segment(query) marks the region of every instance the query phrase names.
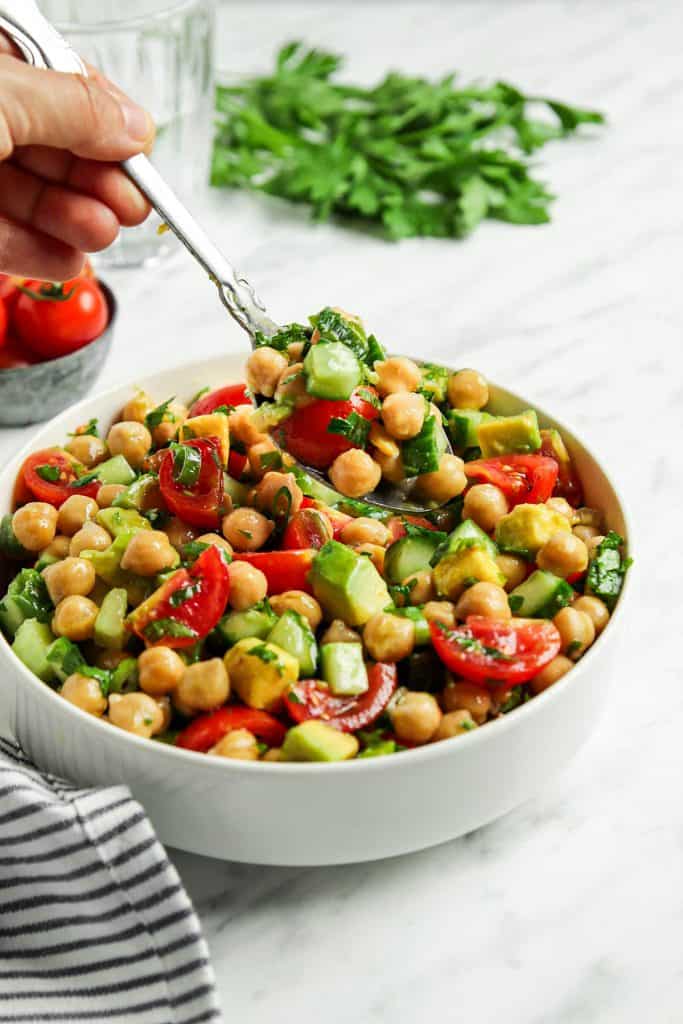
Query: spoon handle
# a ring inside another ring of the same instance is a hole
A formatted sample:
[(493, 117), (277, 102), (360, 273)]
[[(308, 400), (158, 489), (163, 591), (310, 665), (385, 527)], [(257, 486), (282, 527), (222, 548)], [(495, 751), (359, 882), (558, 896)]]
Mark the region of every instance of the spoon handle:
[[(141, 154), (124, 161), (122, 167), (159, 215), (217, 286), (220, 298), (229, 313), (252, 338), (257, 330), (270, 335), (277, 329), (249, 282), (238, 274), (233, 266), (215, 245), (147, 158)], [(73, 48), (43, 16), (34, 0), (0, 0), (0, 27), (17, 46), (28, 63), (39, 67), (87, 76), (87, 68)]]

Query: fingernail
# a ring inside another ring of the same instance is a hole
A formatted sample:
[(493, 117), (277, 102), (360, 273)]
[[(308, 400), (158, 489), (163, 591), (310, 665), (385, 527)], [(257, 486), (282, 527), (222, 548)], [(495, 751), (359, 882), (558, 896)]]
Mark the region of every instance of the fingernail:
[(125, 126), (129, 136), (136, 141), (144, 141), (153, 133), (153, 127), (151, 119), (149, 115), (145, 110), (127, 99), (118, 98), (123, 113)]

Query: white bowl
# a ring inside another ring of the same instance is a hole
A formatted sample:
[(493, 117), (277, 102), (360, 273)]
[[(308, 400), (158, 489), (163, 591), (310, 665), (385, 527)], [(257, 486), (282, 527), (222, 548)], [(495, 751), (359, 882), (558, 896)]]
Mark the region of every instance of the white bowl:
[[(0, 641), (2, 718), (29, 756), (41, 767), (84, 785), (126, 783), (145, 807), (163, 842), (172, 846), (220, 858), (263, 864), (318, 865), (371, 860), (418, 850), (466, 833), (500, 816), (537, 792), (549, 777), (560, 771), (588, 738), (605, 703), (628, 583), (609, 624), (592, 648), (566, 677), (524, 706), (472, 733), (395, 756), (332, 764), (279, 764), (227, 761), (140, 739), (80, 711), (32, 674), (14, 655), (5, 640)], [(24, 458), (37, 448), (62, 443), (68, 431), (96, 415), (104, 425), (118, 414), (131, 392), (130, 385), (82, 401), (47, 424), (0, 474), (0, 515), (10, 510), (13, 482)], [(164, 372), (139, 382), (160, 400), (175, 394), (188, 399), (203, 385), (217, 386), (240, 378), (245, 356), (232, 355)], [(604, 509), (609, 527), (628, 537), (624, 508), (609, 479), (583, 444), (563, 425), (538, 412), (544, 426), (557, 426), (568, 444), (584, 485), (587, 504)], [(530, 406), (511, 393), (492, 387), (492, 404), (498, 412), (511, 413)]]

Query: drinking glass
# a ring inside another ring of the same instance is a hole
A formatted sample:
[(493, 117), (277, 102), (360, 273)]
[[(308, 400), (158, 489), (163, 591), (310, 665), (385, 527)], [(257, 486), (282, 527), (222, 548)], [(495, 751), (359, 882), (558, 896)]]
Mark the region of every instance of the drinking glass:
[[(64, 0), (39, 0), (45, 17), (53, 22), (84, 59), (96, 66), (109, 78), (150, 111), (156, 123), (157, 135), (151, 160), (181, 198), (190, 205), (194, 191), (207, 181), (212, 122), (214, 7), (213, 0)], [(139, 266), (154, 263), (175, 248), (172, 234), (159, 234), (159, 218), (153, 213), (142, 226), (122, 230), (120, 236), (108, 249), (93, 258), (98, 266)]]

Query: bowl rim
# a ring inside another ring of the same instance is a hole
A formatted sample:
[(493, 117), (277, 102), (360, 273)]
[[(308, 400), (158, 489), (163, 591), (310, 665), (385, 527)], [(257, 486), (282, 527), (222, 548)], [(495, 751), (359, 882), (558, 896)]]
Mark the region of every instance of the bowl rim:
[[(68, 354), (49, 359), (42, 359), (23, 367), (15, 367), (0, 370), (0, 380), (18, 380), (22, 375), (27, 376), (41, 368), (58, 366), (68, 368), (71, 361), (75, 364), (85, 351), (97, 346), (101, 347), (111, 340), (110, 336), (118, 311), (118, 303), (112, 288), (97, 277), (97, 282), (104, 294), (109, 312), (107, 324), (99, 336), (81, 346)], [(54, 417), (45, 422), (43, 426), (48, 426)], [(89, 400), (91, 396), (85, 396)]]
[[(379, 772), (403, 769), (466, 750), (477, 744), (492, 743), (507, 730), (540, 712), (552, 702), (560, 700), (568, 687), (578, 683), (578, 674), (584, 675), (590, 669), (597, 647), (611, 641), (633, 591), (633, 573), (631, 569), (626, 575), (618, 601), (605, 628), (596, 641), (567, 674), (550, 687), (513, 711), (463, 735), (435, 743), (431, 743), (403, 752), (400, 757), (355, 758), (349, 761), (329, 762), (287, 762), (241, 761), (215, 757), (137, 736), (124, 730), (116, 730), (122, 743), (132, 743), (144, 756), (158, 756), (173, 763), (205, 768), (212, 772), (225, 771), (235, 774), (261, 772), (264, 778), (298, 775), (317, 779), (321, 772), (328, 776), (340, 773)], [(549, 414), (535, 402), (528, 403), (518, 394), (489, 380), (490, 384), (500, 395), (535, 409), (541, 418), (552, 420), (561, 432), (565, 431), (577, 441), (588, 457), (599, 469), (614, 494), (623, 519), (628, 550), (632, 555), (634, 531), (628, 503), (593, 452), (571, 426)], [(0, 659), (7, 657), (12, 665), (34, 690), (37, 698), (52, 701), (64, 712), (78, 716), (96, 730), (105, 730), (103, 736), (112, 737), (112, 725), (103, 719), (91, 715), (74, 705), (63, 701), (55, 689), (32, 673), (14, 653), (3, 634), (0, 644)], [(149, 385), (165, 373), (192, 374), (203, 366), (210, 367), (225, 359), (236, 360), (243, 354), (231, 351), (223, 355), (166, 368), (162, 373), (149, 374), (139, 383), (125, 382), (93, 395), (89, 395), (41, 425), (38, 435), (48, 430), (58, 418), (78, 412), (81, 406), (110, 399), (126, 388)], [(34, 450), (37, 439), (35, 435), (0, 469), (0, 484), (16, 472), (23, 460)]]

